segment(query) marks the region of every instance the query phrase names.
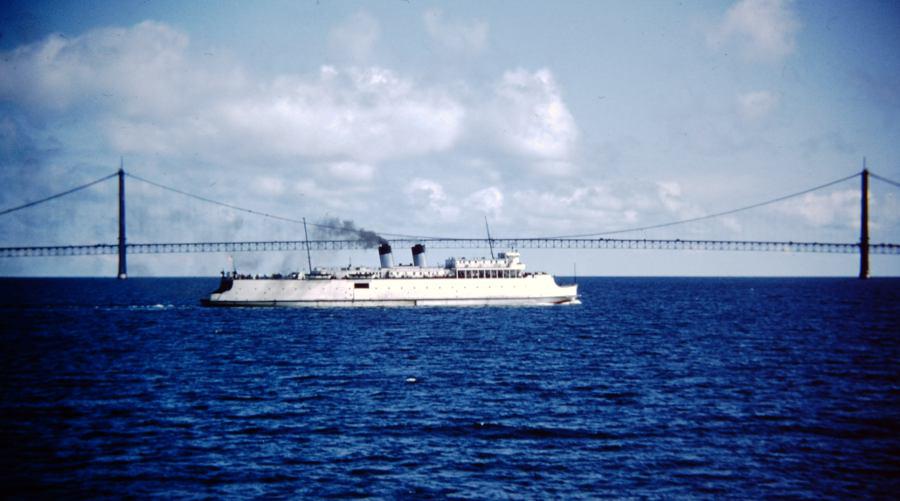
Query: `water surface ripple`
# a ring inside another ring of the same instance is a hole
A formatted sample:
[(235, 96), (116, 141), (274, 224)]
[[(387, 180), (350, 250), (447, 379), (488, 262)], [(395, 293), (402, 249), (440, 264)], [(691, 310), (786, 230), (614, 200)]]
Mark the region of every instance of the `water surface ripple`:
[(547, 308), (321, 309), (203, 309), (196, 300), (216, 285), (209, 279), (0, 279), (3, 349), (0, 353), (0, 482), (10, 494), (77, 497), (123, 496), (208, 497), (459, 497), (463, 498), (636, 496), (643, 497), (891, 497), (900, 489), (900, 279), (663, 279), (581, 278), (582, 306)]

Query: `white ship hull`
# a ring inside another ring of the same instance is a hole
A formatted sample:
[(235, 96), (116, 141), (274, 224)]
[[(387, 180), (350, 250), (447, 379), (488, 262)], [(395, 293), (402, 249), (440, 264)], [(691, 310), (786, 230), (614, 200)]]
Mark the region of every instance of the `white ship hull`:
[(318, 307), (455, 306), (580, 304), (577, 298), (577, 285), (558, 286), (551, 275), (539, 274), (516, 278), (467, 279), (447, 278), (408, 278), (340, 279), (251, 279), (233, 280), (228, 289), (215, 292), (203, 303), (210, 306), (263, 306)]

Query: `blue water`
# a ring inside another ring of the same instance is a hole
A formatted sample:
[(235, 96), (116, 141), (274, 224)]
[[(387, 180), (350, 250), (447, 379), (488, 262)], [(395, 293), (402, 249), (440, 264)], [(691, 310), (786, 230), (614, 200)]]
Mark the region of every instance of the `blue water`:
[(581, 278), (582, 306), (544, 308), (376, 309), (203, 309), (197, 299), (216, 287), (216, 279), (94, 279), (0, 280), (3, 349), (0, 353), (0, 482), (6, 494), (75, 497), (127, 496), (200, 497), (260, 496), (428, 498), (581, 497), (891, 497), (900, 492), (900, 279), (775, 279)]

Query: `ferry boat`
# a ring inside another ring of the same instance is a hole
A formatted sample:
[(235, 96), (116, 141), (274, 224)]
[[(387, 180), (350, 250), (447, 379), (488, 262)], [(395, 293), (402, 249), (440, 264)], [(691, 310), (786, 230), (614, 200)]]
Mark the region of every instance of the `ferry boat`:
[(284, 276), (258, 277), (223, 271), (219, 288), (201, 303), (206, 306), (289, 306), (293, 307), (372, 306), (472, 306), (495, 305), (552, 305), (579, 304), (576, 284), (559, 286), (551, 274), (540, 272), (527, 272), (518, 252), (501, 252), (494, 258), (448, 258), (443, 266), (429, 267), (426, 263), (425, 247), (420, 243), (412, 247), (413, 264), (394, 266), (391, 245), (384, 243), (379, 246), (380, 268), (361, 267), (315, 268), (309, 273), (295, 273)]

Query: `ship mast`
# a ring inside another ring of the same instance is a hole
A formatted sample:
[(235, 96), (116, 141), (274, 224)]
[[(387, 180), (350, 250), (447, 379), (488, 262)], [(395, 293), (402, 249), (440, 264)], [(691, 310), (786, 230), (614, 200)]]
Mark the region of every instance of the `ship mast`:
[(309, 242), (307, 229), (306, 220), (304, 216), (302, 219), (304, 227), (305, 242), (305, 246), (307, 251), (308, 263), (308, 267), (309, 273), (312, 273), (311, 258)]
[(494, 259), (494, 255), (492, 241), (489, 228), (488, 221), (486, 216), (485, 214), (484, 220), (485, 218), (485, 223), (487, 235), (487, 239), (488, 239), (491, 257), (491, 259)]

